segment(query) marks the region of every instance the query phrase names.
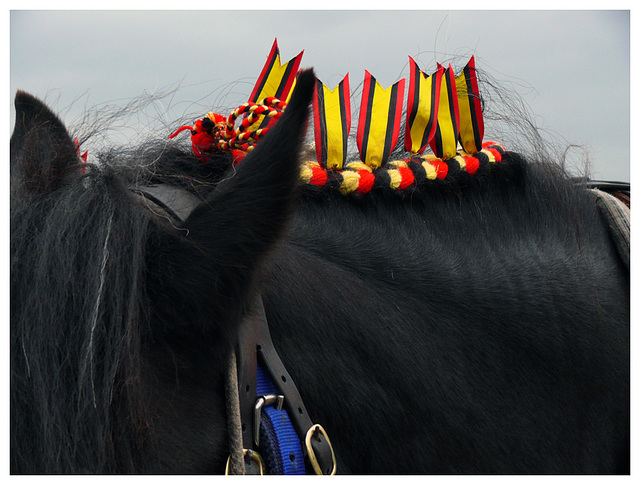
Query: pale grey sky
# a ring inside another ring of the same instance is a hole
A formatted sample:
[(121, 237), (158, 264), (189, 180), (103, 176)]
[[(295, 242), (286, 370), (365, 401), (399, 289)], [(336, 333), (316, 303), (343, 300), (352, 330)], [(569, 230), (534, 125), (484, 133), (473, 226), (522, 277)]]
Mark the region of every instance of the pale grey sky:
[[(124, 106), (133, 99), (177, 88), (174, 93), (147, 106), (143, 117), (160, 119), (168, 131), (177, 127), (172, 121), (187, 115), (202, 116), (212, 109), (228, 115), (228, 110), (246, 101), (276, 36), (283, 63), (304, 50), (301, 67), (314, 66), (317, 76), (331, 88), (349, 71), (352, 90), (363, 81), (365, 68), (385, 87), (408, 74), (408, 55), (412, 56), (426, 73), (435, 69), (436, 62), (456, 61), (460, 69), (473, 53), (478, 67), (520, 94), (543, 132), (566, 144), (581, 144), (588, 152), (594, 178), (630, 181), (630, 13), (625, 11), (277, 11), (12, 11), (10, 15), (10, 104), (17, 89), (24, 89), (48, 101), (72, 127), (80, 124), (84, 109), (103, 104)], [(139, 116), (126, 122), (135, 130), (151, 125)], [(358, 98), (352, 105), (352, 131), (357, 125)], [(116, 139), (128, 130), (123, 128), (108, 134)]]

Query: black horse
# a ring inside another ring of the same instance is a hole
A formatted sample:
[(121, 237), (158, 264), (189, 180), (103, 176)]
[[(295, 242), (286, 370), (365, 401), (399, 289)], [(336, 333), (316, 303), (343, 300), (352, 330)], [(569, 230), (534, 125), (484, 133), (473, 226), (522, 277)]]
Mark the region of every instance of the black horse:
[[(326, 430), (336, 456), (338, 474), (629, 473), (630, 385), (630, 280), (592, 197), (552, 162), (530, 162), (510, 151), (505, 152), (501, 162), (481, 167), (475, 175), (460, 173), (419, 184), (401, 194), (381, 188), (347, 197), (331, 189), (300, 188), (298, 155), (314, 83), (311, 71), (301, 73), (287, 110), (265, 139), (235, 168), (223, 154), (204, 165), (181, 148), (144, 146), (136, 150), (102, 153), (100, 163), (83, 165), (63, 123), (41, 102), (22, 91), (16, 96), (16, 124), (11, 147), (11, 473), (224, 473), (231, 430), (225, 405), (225, 376), (241, 323), (260, 294), (273, 341), (312, 418)], [(182, 187), (204, 200), (180, 223), (136, 189), (159, 183)]]

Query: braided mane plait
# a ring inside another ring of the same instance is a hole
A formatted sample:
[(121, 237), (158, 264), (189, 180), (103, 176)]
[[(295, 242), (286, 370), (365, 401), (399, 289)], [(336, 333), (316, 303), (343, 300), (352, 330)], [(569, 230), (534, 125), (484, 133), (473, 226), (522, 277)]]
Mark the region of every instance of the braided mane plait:
[(443, 180), (462, 171), (474, 176), (480, 168), (487, 168), (497, 162), (501, 162), (505, 151), (501, 145), (494, 142), (484, 142), (482, 150), (472, 155), (464, 153), (458, 153), (455, 157), (443, 160), (433, 155), (414, 155), (407, 159), (391, 161), (377, 169), (373, 169), (361, 161), (349, 162), (344, 169), (339, 171), (327, 170), (315, 161), (308, 161), (303, 164), (301, 171), (301, 178), (304, 183), (323, 188), (335, 188), (345, 195), (355, 192), (359, 194), (369, 193), (374, 188), (380, 188), (387, 187), (397, 191), (401, 191), (415, 187), (429, 180)]
[[(342, 170), (333, 170), (323, 167), (318, 161), (307, 161), (302, 164), (300, 178), (306, 184), (325, 189), (338, 189), (342, 194), (347, 195), (353, 192), (360, 194), (367, 194), (374, 188), (389, 188), (396, 191), (402, 191), (413, 188), (427, 181), (442, 180), (452, 177), (462, 171), (474, 176), (480, 168), (487, 168), (497, 162), (501, 162), (505, 151), (501, 145), (495, 142), (484, 142), (481, 150), (472, 155), (463, 151), (450, 158), (439, 158), (432, 154), (422, 155), (415, 154), (406, 159), (389, 161), (376, 169), (360, 161), (349, 162)], [(270, 126), (263, 128), (255, 128), (257, 124), (265, 125), (264, 118), (278, 120), (287, 104), (274, 97), (267, 97), (259, 103), (247, 102), (235, 109), (227, 118), (215, 113), (209, 113), (202, 119), (197, 121), (193, 126), (183, 126), (173, 133), (170, 138), (187, 129), (191, 130), (192, 149), (203, 164), (209, 161), (211, 153), (222, 152), (232, 152), (235, 165), (242, 160), (268, 132)], [(236, 129), (235, 122), (241, 115), (247, 115)]]

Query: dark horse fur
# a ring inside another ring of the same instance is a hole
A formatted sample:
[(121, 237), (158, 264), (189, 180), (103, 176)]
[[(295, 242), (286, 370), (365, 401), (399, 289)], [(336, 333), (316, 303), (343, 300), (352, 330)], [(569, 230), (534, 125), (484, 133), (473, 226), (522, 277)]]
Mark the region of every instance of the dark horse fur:
[[(309, 70), (300, 76), (291, 103), (272, 132), (233, 170), (224, 156), (202, 166), (192, 155), (177, 148), (143, 149), (125, 154), (112, 151), (83, 172), (74, 144), (60, 120), (42, 102), (20, 91), (16, 98), (16, 125), (11, 144), (11, 473), (221, 473), (228, 455), (223, 376), (239, 323), (257, 291), (262, 295), (275, 346), (294, 379), (313, 420), (326, 428), (336, 452), (339, 473), (365, 474), (476, 473), (628, 473), (630, 412), (629, 275), (622, 265), (592, 198), (551, 163), (530, 163), (514, 153), (476, 175), (425, 184), (404, 197), (381, 189), (362, 198), (298, 188), (298, 154), (315, 77)], [(181, 226), (131, 191), (138, 184), (160, 181), (180, 184), (200, 193), (205, 200)]]

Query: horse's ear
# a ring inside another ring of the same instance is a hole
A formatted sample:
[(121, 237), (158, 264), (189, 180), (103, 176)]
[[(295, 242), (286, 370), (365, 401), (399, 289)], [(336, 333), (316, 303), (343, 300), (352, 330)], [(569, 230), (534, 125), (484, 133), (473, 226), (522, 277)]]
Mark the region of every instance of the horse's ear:
[(42, 101), (23, 91), (18, 91), (15, 99), (16, 119), (14, 130), (10, 143), (10, 167), (12, 179), (17, 178), (30, 191), (48, 191), (57, 188), (72, 168), (80, 167), (76, 148), (63, 123)]
[[(179, 304), (175, 315), (164, 315), (163, 321), (196, 323), (201, 319), (203, 326), (210, 328), (212, 322), (229, 323), (237, 319), (249, 297), (256, 270), (265, 256), (274, 246), (282, 235), (293, 208), (298, 189), (300, 170), (299, 151), (306, 132), (308, 109), (315, 84), (313, 70), (300, 72), (292, 97), (281, 118), (254, 150), (247, 155), (237, 167), (237, 172), (218, 185), (214, 193), (202, 204), (195, 209), (184, 223), (184, 238), (168, 237), (157, 250), (153, 269), (173, 278), (156, 277), (159, 299), (168, 294), (173, 302)], [(218, 330), (222, 333), (234, 332), (234, 326), (226, 325)], [(165, 304), (159, 311), (170, 311)]]

